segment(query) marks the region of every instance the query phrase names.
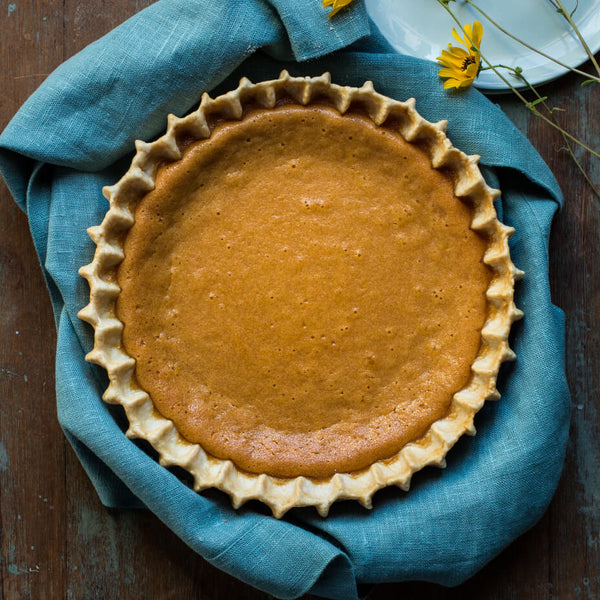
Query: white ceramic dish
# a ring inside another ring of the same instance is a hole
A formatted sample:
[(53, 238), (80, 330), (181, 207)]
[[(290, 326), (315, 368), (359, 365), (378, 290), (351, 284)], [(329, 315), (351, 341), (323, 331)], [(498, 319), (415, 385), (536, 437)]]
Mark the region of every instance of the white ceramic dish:
[[(451, 35), (452, 28), (459, 28), (450, 16), (436, 0), (365, 0), (370, 16), (393, 47), (402, 53), (434, 61), (449, 42), (456, 44)], [(572, 67), (578, 66), (587, 60), (587, 55), (566, 21), (547, 0), (479, 0), (478, 5), (493, 19), (514, 35), (538, 49)], [(479, 20), (485, 26), (481, 52), (494, 64), (503, 64), (515, 67), (521, 67), (526, 78), (534, 85), (550, 81), (565, 73), (566, 69), (535, 53), (509, 38), (492, 25), (472, 7), (460, 0), (451, 3), (451, 8), (463, 24)], [(600, 48), (600, 0), (580, 0), (573, 18), (590, 48), (595, 54)], [(501, 92), (509, 88), (493, 71), (482, 71), (475, 83), (476, 87), (489, 92)], [(563, 0), (566, 10), (573, 10), (576, 0)], [(516, 87), (520, 87), (518, 80), (513, 78)]]

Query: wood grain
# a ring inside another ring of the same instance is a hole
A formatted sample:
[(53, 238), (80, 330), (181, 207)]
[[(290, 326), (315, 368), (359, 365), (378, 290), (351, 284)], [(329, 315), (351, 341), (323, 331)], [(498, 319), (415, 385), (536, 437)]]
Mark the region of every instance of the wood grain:
[[(209, 566), (152, 515), (144, 511), (111, 511), (104, 509), (57, 423), (54, 386), (54, 349), (56, 337), (49, 300), (25, 218), (2, 183), (0, 190), (0, 385), (0, 592), (3, 599), (72, 598), (76, 599), (123, 598), (237, 599), (264, 600), (270, 597)], [(555, 173), (567, 200), (552, 229), (550, 274), (554, 301), (567, 313), (567, 369), (573, 399), (572, 426), (565, 470), (555, 498), (542, 521), (464, 585), (451, 589), (424, 583), (378, 585), (370, 595), (373, 600), (402, 599), (557, 599), (600, 598), (600, 352), (600, 259), (600, 212), (589, 188), (562, 149), (562, 139), (509, 97), (496, 99), (527, 135)], [(4, 127), (19, 107), (53, 69), (76, 52), (149, 4), (153, 0), (29, 0), (0, 5), (0, 52), (3, 68), (0, 72), (0, 127)], [(542, 89), (553, 105), (566, 109), (560, 116), (576, 133), (600, 148), (600, 87), (580, 87), (577, 78), (567, 77)], [(600, 181), (600, 164), (578, 152), (595, 181)]]

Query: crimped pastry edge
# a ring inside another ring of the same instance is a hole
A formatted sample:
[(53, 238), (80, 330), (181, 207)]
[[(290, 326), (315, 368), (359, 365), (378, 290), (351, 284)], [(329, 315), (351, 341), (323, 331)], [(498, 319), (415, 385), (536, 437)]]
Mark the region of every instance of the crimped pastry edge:
[[(501, 362), (516, 358), (507, 341), (511, 326), (523, 313), (514, 305), (514, 284), (524, 274), (511, 262), (508, 240), (514, 230), (498, 221), (493, 202), (501, 193), (487, 185), (478, 167), (479, 156), (469, 156), (454, 147), (444, 133), (448, 122), (429, 123), (416, 112), (414, 98), (401, 103), (377, 93), (369, 81), (359, 88), (332, 84), (329, 73), (316, 77), (292, 77), (284, 70), (278, 79), (254, 84), (244, 77), (237, 89), (213, 99), (205, 93), (197, 110), (182, 118), (169, 114), (167, 132), (151, 144), (136, 140), (136, 152), (129, 169), (116, 184), (102, 189), (111, 206), (101, 224), (87, 229), (96, 246), (94, 261), (78, 270), (90, 285), (90, 302), (77, 315), (95, 328), (94, 347), (85, 359), (106, 368), (110, 383), (102, 397), (107, 403), (123, 405), (129, 421), (128, 437), (146, 439), (160, 455), (160, 465), (180, 467), (193, 474), (195, 491), (213, 487), (227, 492), (235, 509), (254, 498), (269, 506), (274, 516), (280, 519), (291, 507), (315, 506), (321, 516), (327, 516), (331, 503), (344, 499), (355, 499), (367, 508), (372, 508), (372, 496), (379, 489), (393, 485), (408, 491), (412, 475), (427, 465), (445, 466), (445, 455), (463, 434), (475, 435), (474, 416), (486, 401), (499, 399), (496, 381)], [(251, 103), (269, 109), (285, 96), (302, 105), (325, 99), (333, 104), (342, 115), (354, 104), (362, 106), (375, 124), (382, 125), (391, 114), (399, 124), (398, 131), (407, 141), (419, 143), (428, 152), (433, 168), (452, 171), (455, 181), (455, 195), (473, 204), (474, 210), (471, 228), (489, 236), (490, 243), (483, 260), (494, 272), (487, 294), (489, 315), (482, 329), (480, 351), (473, 364), (468, 384), (453, 396), (448, 416), (434, 422), (423, 437), (406, 445), (393, 457), (376, 462), (366, 469), (351, 473), (337, 473), (326, 479), (299, 477), (287, 479), (243, 472), (230, 460), (222, 460), (207, 454), (199, 444), (189, 442), (180, 434), (173, 423), (158, 412), (148, 395), (135, 381), (135, 361), (122, 347), (123, 323), (116, 317), (116, 301), (120, 291), (115, 274), (124, 256), (123, 243), (126, 233), (133, 223), (136, 202), (154, 187), (155, 176), (160, 163), (182, 157), (181, 139), (191, 137), (200, 140), (211, 136), (209, 117), (215, 115), (230, 120), (242, 119), (245, 104)]]

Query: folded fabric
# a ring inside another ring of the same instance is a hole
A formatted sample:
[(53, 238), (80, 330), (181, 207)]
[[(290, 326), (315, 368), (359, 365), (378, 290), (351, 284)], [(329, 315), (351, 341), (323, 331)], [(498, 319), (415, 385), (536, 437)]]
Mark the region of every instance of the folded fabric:
[[(318, 0), (162, 0), (150, 6), (58, 68), (20, 110), (0, 137), (0, 169), (18, 204), (26, 211), (51, 296), (58, 329), (56, 368), (58, 413), (61, 424), (105, 506), (146, 506), (209, 562), (254, 586), (284, 599), (308, 593), (347, 600), (358, 597), (357, 584), (421, 579), (453, 586), (467, 579), (540, 518), (549, 503), (561, 471), (568, 429), (569, 397), (564, 374), (563, 315), (551, 302), (548, 281), (548, 240), (551, 221), (561, 202), (561, 193), (546, 165), (501, 111), (474, 89), (461, 93), (444, 93), (434, 64), (394, 53), (376, 31), (370, 34), (366, 10), (358, 1), (329, 21)], [(212, 490), (199, 495), (172, 472), (159, 466), (152, 451), (125, 438), (123, 412), (100, 401), (107, 383), (105, 373), (83, 359), (94, 343), (91, 328), (75, 316), (89, 300), (88, 286), (76, 271), (91, 260), (95, 248), (85, 229), (100, 222), (108, 207), (100, 188), (118, 180), (128, 166), (136, 138), (151, 140), (164, 131), (168, 112), (182, 115), (197, 105), (203, 92), (219, 93), (235, 87), (241, 75), (256, 80), (276, 77), (283, 67), (295, 75), (331, 72), (334, 83), (356, 85), (372, 79), (377, 91), (401, 100), (415, 96), (419, 112), (430, 121), (449, 119), (448, 134), (457, 147), (480, 156), (486, 178), (503, 191), (497, 206), (502, 219), (517, 230), (510, 243), (514, 262), (527, 273), (517, 289), (517, 303), (527, 316), (514, 327), (512, 344), (519, 360), (503, 367), (499, 381), (502, 400), (487, 404), (477, 417), (478, 436), (461, 440), (449, 454), (447, 470), (427, 469), (415, 476), (409, 494), (392, 487), (376, 494), (371, 512), (350, 501), (335, 504), (326, 520), (313, 509), (293, 509), (283, 520), (275, 520), (256, 502), (234, 512), (226, 495)]]

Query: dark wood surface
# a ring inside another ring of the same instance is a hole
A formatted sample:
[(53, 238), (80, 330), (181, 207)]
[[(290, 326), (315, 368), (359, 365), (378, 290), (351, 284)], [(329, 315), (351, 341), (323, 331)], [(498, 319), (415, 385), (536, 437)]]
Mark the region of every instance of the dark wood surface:
[[(49, 300), (25, 218), (13, 202), (4, 184), (0, 184), (0, 493), (1, 597), (6, 599), (95, 598), (265, 599), (269, 597), (206, 564), (151, 514), (137, 511), (109, 511), (103, 508), (56, 420), (54, 381), (55, 330)], [(370, 597), (379, 600), (395, 598), (452, 599), (587, 599), (600, 598), (600, 333), (600, 261), (598, 257), (600, 230), (599, 205), (561, 147), (561, 139), (509, 97), (497, 97), (498, 101), (548, 162), (564, 191), (567, 206), (555, 221), (550, 245), (553, 300), (566, 312), (568, 377), (572, 395), (572, 425), (565, 469), (556, 495), (542, 521), (464, 585), (451, 590), (424, 583), (378, 585)], [(16, 0), (0, 5), (0, 127), (4, 127), (23, 102), (55, 67), (153, 0)], [(553, 104), (567, 110), (560, 117), (596, 148), (600, 148), (600, 86), (580, 87), (578, 79), (568, 76), (542, 89)], [(584, 164), (596, 182), (600, 182), (600, 164), (583, 155)]]

